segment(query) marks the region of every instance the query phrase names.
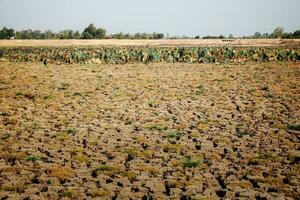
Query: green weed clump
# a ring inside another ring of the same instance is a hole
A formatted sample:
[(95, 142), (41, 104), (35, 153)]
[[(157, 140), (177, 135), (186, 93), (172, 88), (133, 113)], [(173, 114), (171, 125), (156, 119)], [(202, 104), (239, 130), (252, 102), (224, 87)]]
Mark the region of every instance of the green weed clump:
[(296, 131), (300, 131), (300, 124), (290, 124), (292, 125), (288, 125), (288, 129), (291, 130)]
[(35, 162), (41, 159), (33, 155), (31, 155), (27, 157), (26, 160), (26, 161)]
[(147, 127), (149, 130), (153, 130), (160, 131), (167, 130), (167, 127), (162, 126), (155, 124), (153, 125), (151, 125)]
[(202, 162), (199, 160), (194, 160), (189, 157), (187, 157), (182, 160), (182, 164), (184, 168), (194, 168), (200, 166)]

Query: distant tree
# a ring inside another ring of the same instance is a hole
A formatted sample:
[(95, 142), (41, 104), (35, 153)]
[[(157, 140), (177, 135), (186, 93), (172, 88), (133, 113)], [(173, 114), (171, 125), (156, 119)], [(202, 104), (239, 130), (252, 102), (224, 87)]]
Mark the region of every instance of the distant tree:
[(141, 37), (140, 33), (135, 33), (133, 37), (135, 39), (140, 39)]
[(300, 38), (300, 30), (296, 30), (293, 34), (293, 38)]
[(1, 31), (0, 29), (0, 39), (8, 39), (7, 36), (8, 35), (7, 32), (8, 29), (5, 27), (3, 27)]
[(102, 28), (98, 28), (95, 33), (94, 38), (100, 39), (104, 39), (106, 36), (106, 30)]
[(39, 30), (34, 30), (32, 33), (32, 39), (42, 39), (41, 36), (42, 32)]
[(93, 25), (95, 24), (90, 24), (89, 26), (85, 28), (82, 34), (82, 38), (85, 39), (92, 39), (94, 38), (101, 39), (105, 38), (106, 34), (106, 30), (102, 28), (98, 28)]
[(74, 34), (74, 39), (80, 39), (81, 35), (79, 32), (80, 31), (76, 31)]
[(127, 39), (132, 39), (132, 37), (130, 33), (126, 33), (128, 34), (125, 34), (124, 38)]
[(57, 38), (60, 39), (73, 39), (73, 31), (71, 30), (62, 30), (64, 31), (60, 31), (57, 35)]
[(8, 38), (15, 37), (15, 30), (11, 28), (9, 29), (8, 30)]
[(282, 27), (279, 27), (275, 28), (271, 35), (272, 38), (282, 38), (284, 33), (284, 28)]
[(231, 39), (234, 38), (233, 34), (229, 34), (229, 38)]
[(269, 36), (270, 38), (269, 33), (263, 33), (262, 37), (265, 38), (269, 38)]
[(53, 31), (47, 30), (44, 32), (44, 38), (47, 39), (53, 39), (54, 38), (54, 34), (51, 32)]
[(87, 32), (83, 32), (81, 35), (81, 38), (84, 39), (93, 39), (94, 37), (91, 33)]
[(255, 32), (253, 38), (261, 38), (262, 36), (263, 35), (259, 32)]
[(284, 33), (282, 37), (282, 38), (287, 39), (292, 39), (293, 37), (293, 33)]
[(74, 34), (73, 30), (68, 30), (68, 39), (74, 39)]
[(190, 37), (185, 35), (183, 35), (179, 38), (182, 39), (190, 39)]
[(21, 35), (20, 31), (16, 31), (16, 34), (15, 32), (16, 39), (21, 39)]
[(14, 29), (9, 28), (11, 29), (6, 28), (8, 27), (3, 27), (1, 31), (0, 29), (0, 39), (10, 39), (10, 38), (15, 36), (15, 32)]
[(120, 39), (124, 39), (125, 35), (124, 37), (124, 33), (120, 32), (121, 33), (117, 33), (113, 35), (112, 34), (112, 38)]
[(152, 39), (163, 39), (164, 38), (164, 34), (162, 33), (153, 33), (152, 35)]
[(200, 39), (200, 38), (199, 34), (198, 36), (195, 36), (195, 39)]
[(32, 30), (30, 29), (26, 29), (28, 30), (22, 30), (20, 33), (20, 39), (33, 39), (32, 36)]
[(93, 39), (95, 35), (97, 28), (93, 25), (95, 24), (90, 24), (89, 26), (85, 28), (82, 34), (82, 38), (85, 39)]
[(149, 39), (149, 35), (146, 33), (141, 33), (141, 37), (138, 39)]

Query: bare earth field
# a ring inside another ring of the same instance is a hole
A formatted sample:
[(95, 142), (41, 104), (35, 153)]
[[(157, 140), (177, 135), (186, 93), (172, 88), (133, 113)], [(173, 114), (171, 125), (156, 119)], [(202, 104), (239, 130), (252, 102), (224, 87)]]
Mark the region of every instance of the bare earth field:
[(282, 40), (280, 39), (237, 39), (233, 40), (211, 39), (183, 39), (169, 40), (165, 39), (159, 40), (129, 40), (107, 39), (102, 40), (0, 40), (0, 47), (26, 46), (35, 46), (33, 47), (46, 46), (222, 46), (226, 45), (235, 46), (260, 46), (264, 47), (285, 46), (300, 46), (300, 39), (295, 39), (291, 40), (287, 39)]
[(286, 129), (288, 124), (300, 123), (300, 63), (256, 63), (244, 65), (185, 64), (87, 65), (44, 65), (35, 63), (19, 64), (0, 61), (0, 198), (5, 199), (144, 199), (300, 199), (299, 132)]

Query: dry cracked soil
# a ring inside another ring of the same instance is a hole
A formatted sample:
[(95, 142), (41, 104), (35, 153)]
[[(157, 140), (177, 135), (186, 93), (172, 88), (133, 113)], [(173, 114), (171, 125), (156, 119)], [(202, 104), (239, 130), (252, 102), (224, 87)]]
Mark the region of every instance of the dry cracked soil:
[(0, 62), (0, 199), (141, 199), (145, 200), (164, 199), (178, 199), (182, 200), (197, 199), (300, 199), (300, 155), (299, 132), (295, 128), (300, 121), (300, 63), (252, 63), (236, 65), (218, 64), (167, 64), (97, 65), (93, 64), (79, 65), (45, 65), (34, 63), (18, 63)]

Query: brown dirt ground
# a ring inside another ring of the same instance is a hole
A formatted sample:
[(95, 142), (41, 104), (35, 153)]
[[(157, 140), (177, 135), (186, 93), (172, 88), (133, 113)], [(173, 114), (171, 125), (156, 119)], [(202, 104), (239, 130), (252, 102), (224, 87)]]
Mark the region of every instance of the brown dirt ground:
[(226, 45), (237, 46), (300, 46), (300, 39), (295, 39), (291, 40), (285, 39), (286, 40), (276, 39), (236, 39), (232, 41), (228, 41), (220, 39), (188, 39), (168, 40), (164, 39), (160, 40), (128, 40), (108, 39), (103, 40), (0, 40), (0, 47), (25, 46), (78, 46), (222, 46)]
[(287, 131), (287, 124), (300, 123), (300, 63), (257, 63), (242, 65), (186, 64), (86, 65), (43, 65), (34, 63), (22, 64), (0, 62), (0, 198), (17, 199), (87, 199), (95, 198), (106, 199), (194, 199), (299, 199), (300, 195), (299, 133)]

